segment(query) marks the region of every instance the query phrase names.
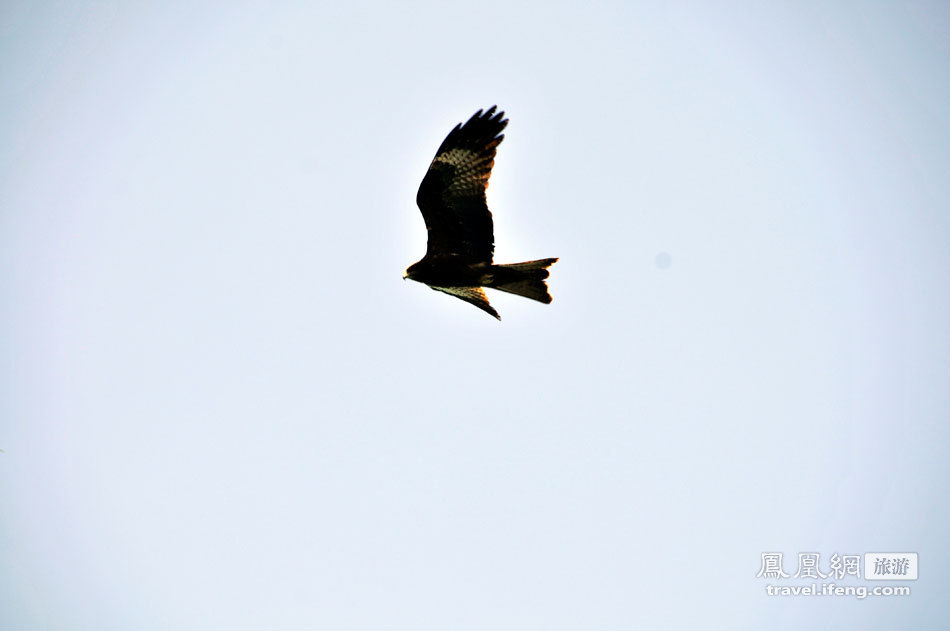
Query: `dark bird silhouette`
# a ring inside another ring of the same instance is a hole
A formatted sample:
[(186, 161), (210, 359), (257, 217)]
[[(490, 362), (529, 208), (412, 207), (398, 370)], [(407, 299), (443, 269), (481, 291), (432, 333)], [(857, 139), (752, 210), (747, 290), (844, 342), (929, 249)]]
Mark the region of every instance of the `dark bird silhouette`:
[(493, 264), (494, 237), (492, 216), (487, 204), (485, 195), (497, 148), (505, 136), (501, 133), (509, 121), (493, 106), (486, 111), (479, 110), (464, 125), (460, 123), (451, 131), (440, 146), (423, 179), (417, 195), (417, 203), (423, 216), (428, 233), (427, 251), (424, 257), (406, 270), (404, 277), (427, 285), (433, 289), (452, 295), (474, 305), (500, 320), (500, 316), (490, 303), (482, 287), (487, 287), (526, 297), (544, 303), (552, 302), (545, 280), (549, 275), (547, 268), (559, 259), (551, 258), (511, 264)]

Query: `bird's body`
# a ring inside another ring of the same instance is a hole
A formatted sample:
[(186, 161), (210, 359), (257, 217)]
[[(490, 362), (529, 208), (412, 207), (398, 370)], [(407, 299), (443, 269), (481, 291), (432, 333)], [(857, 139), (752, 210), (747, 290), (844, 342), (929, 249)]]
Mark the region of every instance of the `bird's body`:
[(427, 251), (424, 258), (407, 269), (404, 277), (465, 300), (499, 319), (499, 315), (491, 306), (482, 288), (489, 287), (548, 303), (552, 301), (544, 281), (549, 275), (547, 268), (559, 259), (551, 258), (512, 264), (493, 264), (494, 241), (492, 216), (487, 206), (485, 194), (497, 147), (504, 137), (501, 133), (508, 121), (494, 106), (483, 113), (481, 109), (464, 124), (457, 125), (444, 140), (424, 177), (417, 195), (417, 203), (423, 215), (428, 233)]

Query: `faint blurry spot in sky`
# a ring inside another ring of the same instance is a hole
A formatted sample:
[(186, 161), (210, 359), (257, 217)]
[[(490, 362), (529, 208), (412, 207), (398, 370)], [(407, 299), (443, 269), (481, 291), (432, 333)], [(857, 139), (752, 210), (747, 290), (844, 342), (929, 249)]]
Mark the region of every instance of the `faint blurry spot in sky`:
[(658, 269), (665, 270), (670, 268), (672, 263), (672, 259), (670, 254), (666, 252), (659, 252), (655, 257), (655, 264)]

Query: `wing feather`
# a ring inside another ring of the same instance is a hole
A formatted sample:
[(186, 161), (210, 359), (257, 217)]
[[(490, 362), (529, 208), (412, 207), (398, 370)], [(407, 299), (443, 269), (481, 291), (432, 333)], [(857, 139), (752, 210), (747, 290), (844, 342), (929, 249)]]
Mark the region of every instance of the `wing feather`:
[(444, 287), (429, 285), (432, 289), (452, 295), (474, 305), (490, 314), (497, 319), (501, 320), (500, 316), (497, 312), (491, 305), (483, 289), (479, 287)]
[(496, 112), (496, 105), (485, 111), (479, 110), (464, 125), (460, 123), (449, 133), (439, 148), (420, 186), (417, 196), (417, 203), (422, 213), (428, 232), (427, 256), (462, 255), (478, 261), (491, 262), (493, 257), (493, 225), (491, 213), (488, 208), (485, 195), (497, 147), (504, 137), (501, 133), (508, 123), (503, 112)]

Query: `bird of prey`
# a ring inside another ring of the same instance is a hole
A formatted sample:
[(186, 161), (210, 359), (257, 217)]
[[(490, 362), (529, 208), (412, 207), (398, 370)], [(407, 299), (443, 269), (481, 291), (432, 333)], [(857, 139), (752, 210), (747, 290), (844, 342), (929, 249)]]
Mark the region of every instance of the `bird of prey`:
[(497, 148), (504, 137), (501, 133), (508, 123), (503, 112), (496, 112), (496, 105), (485, 111), (479, 110), (464, 125), (460, 123), (451, 131), (440, 146), (423, 179), (417, 194), (417, 204), (421, 210), (428, 233), (427, 251), (424, 257), (406, 270), (404, 277), (424, 284), (472, 304), (500, 320), (500, 316), (490, 304), (483, 288), (488, 287), (526, 297), (544, 303), (552, 302), (545, 280), (549, 275), (547, 268), (559, 259), (550, 258), (511, 264), (493, 264), (494, 237), (492, 216), (486, 202), (486, 191)]

